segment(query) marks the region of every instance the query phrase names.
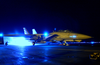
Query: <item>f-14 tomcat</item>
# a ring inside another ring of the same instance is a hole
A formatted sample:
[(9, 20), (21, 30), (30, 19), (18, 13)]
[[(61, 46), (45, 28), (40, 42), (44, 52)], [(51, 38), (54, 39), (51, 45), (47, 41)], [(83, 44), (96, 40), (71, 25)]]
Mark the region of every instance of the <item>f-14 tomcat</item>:
[[(58, 41), (62, 43), (64, 45), (68, 45), (67, 41), (68, 43), (69, 41), (72, 42), (80, 42), (84, 39), (88, 39), (93, 37), (83, 34), (71, 32), (67, 30), (61, 30), (50, 33), (47, 35), (48, 34), (37, 34), (36, 30), (34, 29), (32, 29), (32, 33), (34, 34), (30, 34), (25, 27), (24, 29), (23, 27), (24, 32), (25, 33), (20, 35), (20, 34), (15, 35), (15, 34), (10, 35), (12, 34), (8, 34), (6, 35), (5, 33), (4, 37), (8, 36), (13, 37), (20, 36), (24, 36), (26, 39), (31, 41), (34, 46), (36, 42), (39, 41), (44, 41), (49, 42), (47, 41), (51, 42)], [(9, 41), (4, 40), (5, 43)], [(43, 36), (48, 35), (46, 37)]]
[(58, 41), (63, 42), (63, 45), (66, 45), (68, 41), (69, 42), (80, 42), (84, 39), (88, 39), (93, 37), (83, 34), (77, 33), (72, 32), (68, 30), (59, 30), (58, 32), (54, 32), (50, 33), (48, 37), (46, 37), (46, 41)]

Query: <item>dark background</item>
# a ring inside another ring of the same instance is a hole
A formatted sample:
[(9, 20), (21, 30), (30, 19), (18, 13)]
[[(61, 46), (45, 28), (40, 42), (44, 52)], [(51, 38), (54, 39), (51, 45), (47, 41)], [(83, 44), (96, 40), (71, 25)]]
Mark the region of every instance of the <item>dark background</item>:
[(0, 32), (6, 34), (12, 33), (14, 34), (18, 33), (23, 34), (23, 27), (26, 27), (31, 34), (31, 29), (35, 28), (38, 33), (43, 33), (45, 31), (52, 32), (54, 28), (57, 28), (57, 30), (62, 29), (64, 30), (65, 29), (71, 30), (77, 33), (80, 33), (92, 36), (93, 37), (95, 37), (91, 40), (95, 41), (99, 41), (100, 33), (99, 29), (100, 23), (100, 4), (99, 0), (84, 0), (80, 1), (76, 0), (72, 0), (68, 1), (64, 0), (0, 0)]

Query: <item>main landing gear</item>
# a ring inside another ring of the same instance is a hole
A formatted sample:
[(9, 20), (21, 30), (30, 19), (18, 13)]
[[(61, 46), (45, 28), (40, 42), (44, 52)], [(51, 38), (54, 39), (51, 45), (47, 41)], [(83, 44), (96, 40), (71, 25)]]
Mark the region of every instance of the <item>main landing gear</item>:
[(35, 43), (35, 42), (32, 43), (34, 47)]
[(7, 47), (8, 43), (8, 42), (6, 42), (5, 44)]

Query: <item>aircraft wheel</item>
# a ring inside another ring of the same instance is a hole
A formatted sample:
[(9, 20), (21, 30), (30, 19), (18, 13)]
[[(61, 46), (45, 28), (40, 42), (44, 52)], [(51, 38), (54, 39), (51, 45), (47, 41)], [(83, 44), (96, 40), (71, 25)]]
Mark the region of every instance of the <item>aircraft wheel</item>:
[(7, 47), (8, 43), (8, 42), (6, 42), (5, 44)]
[(68, 44), (67, 43), (63, 43), (64, 46), (68, 46)]
[(64, 46), (66, 46), (66, 43), (63, 43)]
[(35, 42), (32, 43), (34, 47), (35, 43)]
[(66, 46), (68, 46), (70, 45), (66, 43)]

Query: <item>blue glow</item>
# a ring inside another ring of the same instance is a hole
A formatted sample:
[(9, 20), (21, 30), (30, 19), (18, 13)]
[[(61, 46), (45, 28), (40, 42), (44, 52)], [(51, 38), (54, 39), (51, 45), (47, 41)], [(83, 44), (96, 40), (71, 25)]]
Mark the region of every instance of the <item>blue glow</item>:
[(45, 37), (49, 35), (48, 34), (46, 31), (44, 34)]
[(15, 34), (19, 34), (17, 30), (15, 30)]
[(91, 43), (92, 44), (94, 44), (93, 40)]
[(73, 36), (69, 36), (75, 38), (77, 37), (75, 36), (74, 34)]
[(56, 31), (56, 28), (53, 29)]
[(2, 35), (4, 34), (0, 33), (0, 37), (4, 36)]
[(71, 35), (70, 37), (72, 37)]
[(73, 37), (74, 38), (76, 38), (75, 34)]
[(44, 62), (47, 62), (49, 60), (45, 59)]
[(29, 58), (27, 57), (21, 57), (24, 58)]

